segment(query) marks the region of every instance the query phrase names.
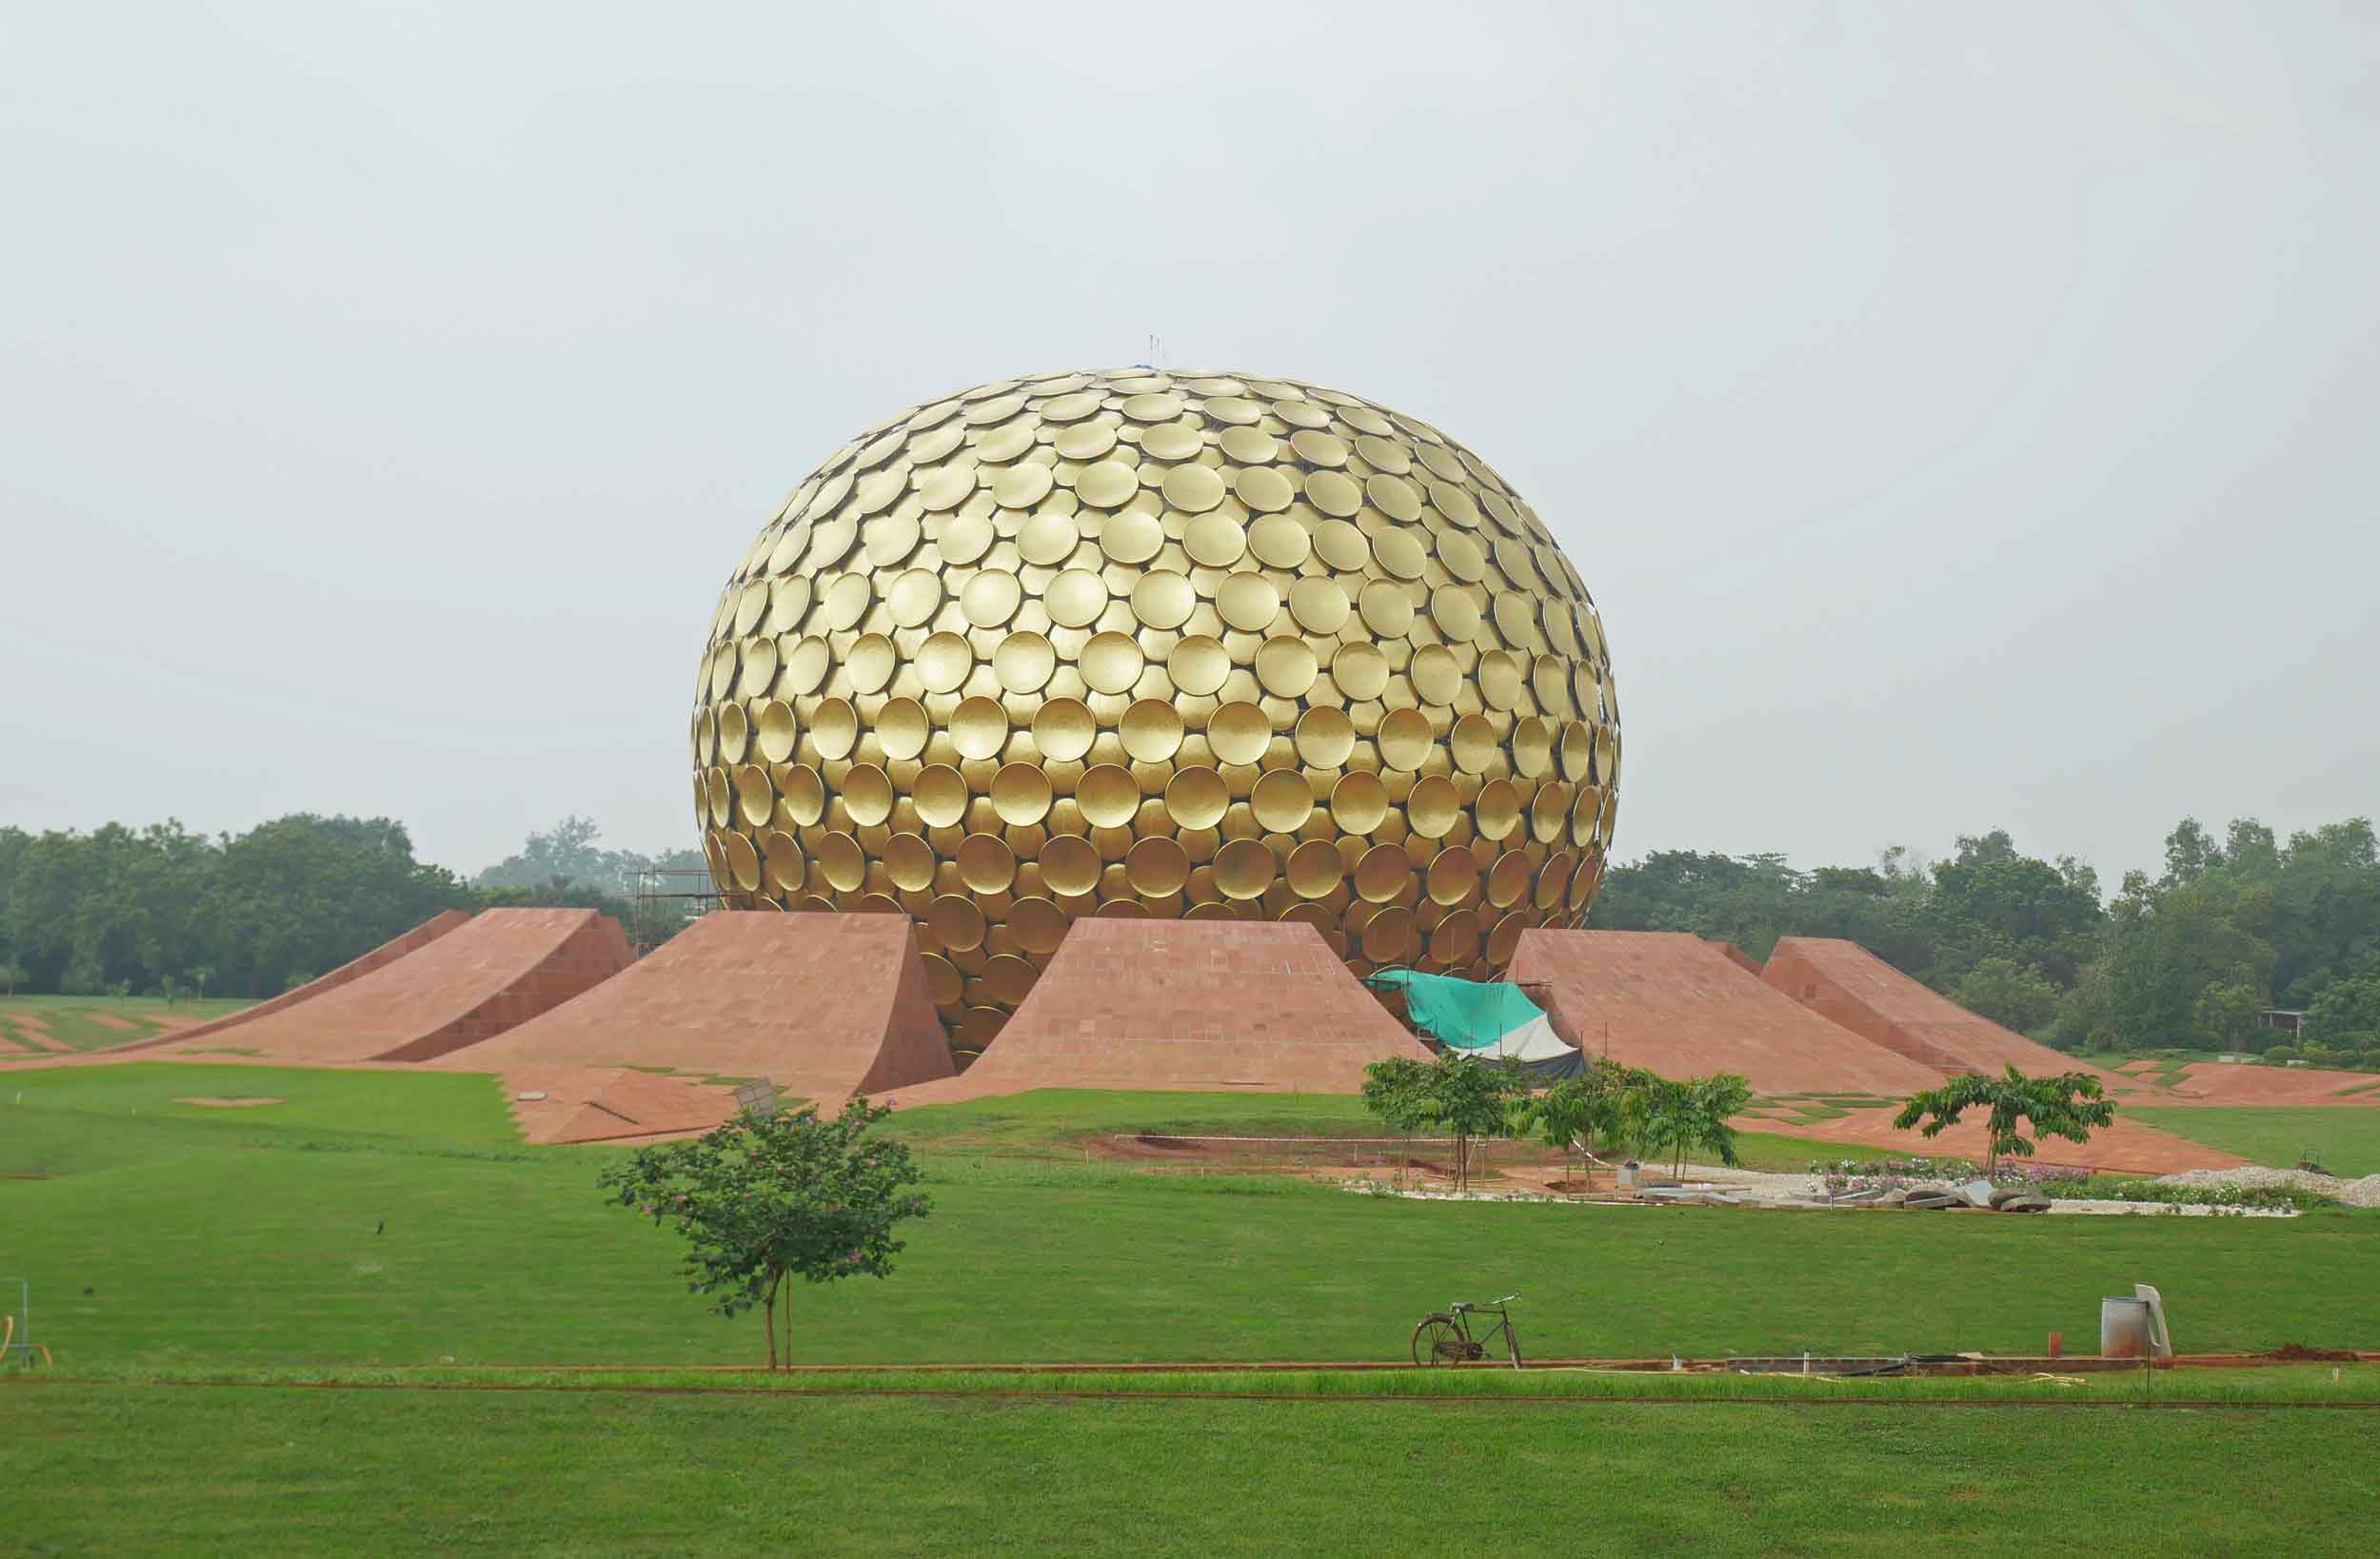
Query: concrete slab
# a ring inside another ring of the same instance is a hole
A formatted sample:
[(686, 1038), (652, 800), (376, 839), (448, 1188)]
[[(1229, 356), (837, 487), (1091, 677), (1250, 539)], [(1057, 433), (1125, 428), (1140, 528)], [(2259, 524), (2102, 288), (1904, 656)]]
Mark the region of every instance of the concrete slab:
[(955, 1075), (909, 918), (891, 915), (804, 915), (722, 910), (708, 915), (621, 974), (502, 1035), (446, 1055), (440, 1066), (505, 1074), (528, 1065), (666, 1067), (683, 1074), (767, 1078), (784, 1094), (836, 1107), (855, 1092), (874, 1094)]
[(1675, 1077), (1730, 1072), (1743, 1075), (1761, 1095), (1834, 1092), (1897, 1096), (1940, 1085), (1942, 1074), (1838, 1026), (1769, 986), (1730, 957), (1723, 946), (1687, 934), (1535, 930), (1521, 934), (1510, 976), (1547, 1010), (1558, 1034), (1592, 1057), (1602, 1056)]
[(1094, 918), (1075, 922), (1038, 982), (980, 1059), (957, 1079), (901, 1091), (901, 1104), (942, 1102), (1051, 1087), (1116, 1089), (1356, 1093), (1368, 1063), (1394, 1055), (1427, 1060), (1429, 1055), (1357, 980), (1312, 926), (1302, 923)]

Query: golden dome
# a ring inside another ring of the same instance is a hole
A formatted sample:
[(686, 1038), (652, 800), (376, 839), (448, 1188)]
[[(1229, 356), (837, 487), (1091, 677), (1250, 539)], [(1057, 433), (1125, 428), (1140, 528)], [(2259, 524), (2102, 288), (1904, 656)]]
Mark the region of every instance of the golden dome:
[(860, 435), (809, 474), (763, 528), (722, 594), (699, 672), (692, 733), (695, 805), (717, 886), (736, 907), (909, 914), (917, 922), (937, 1005), (962, 1049), (981, 1049), (1022, 997), (1073, 919), (1088, 915), (1306, 919), (1359, 971), (1397, 963), (1485, 978), (1504, 968), (1522, 929), (1577, 924), (1598, 883), (1616, 805), (1619, 727), (1604, 632), (1585, 586), (1533, 509), (1487, 464), (1429, 425), (1333, 389), (1256, 376), (1134, 368), (1003, 380), (910, 410)]

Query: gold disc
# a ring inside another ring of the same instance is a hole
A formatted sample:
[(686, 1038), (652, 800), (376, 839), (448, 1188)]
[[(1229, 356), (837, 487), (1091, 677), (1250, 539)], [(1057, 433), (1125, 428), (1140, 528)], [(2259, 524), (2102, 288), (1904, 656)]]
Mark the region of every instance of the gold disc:
[(1295, 745), (1301, 760), (1309, 765), (1319, 768), (1336, 768), (1344, 764), (1352, 753), (1356, 736), (1355, 726), (1342, 712), (1327, 707), (1314, 707), (1305, 711), (1295, 727)]
[(1204, 444), (1200, 429), (1179, 423), (1168, 423), (1143, 429), (1140, 446), (1145, 455), (1163, 461), (1186, 461), (1198, 454)]
[(805, 827), (819, 822), (824, 814), (825, 790), (823, 779), (816, 769), (806, 764), (795, 764), (787, 770), (779, 784), (781, 806), (787, 817), (797, 824)]
[(1457, 845), (1440, 851), (1432, 861), (1426, 876), (1426, 892), (1433, 902), (1447, 906), (1460, 905), (1472, 898), (1478, 890), (1479, 875), (1478, 861), (1469, 849)]
[(775, 797), (768, 772), (758, 764), (739, 765), (733, 772), (738, 807), (744, 822), (757, 827), (768, 822), (774, 811)]
[(1344, 874), (1344, 859), (1336, 844), (1329, 840), (1308, 839), (1291, 852), (1286, 864), (1287, 879), (1293, 892), (1305, 899), (1319, 899), (1338, 890)]
[(965, 781), (957, 769), (944, 764), (932, 764), (921, 770), (911, 787), (911, 799), (921, 820), (932, 827), (945, 827), (957, 825), (964, 818), (969, 799), (969, 792)]
[(1165, 810), (1178, 827), (1195, 829), (1211, 828), (1221, 819), (1229, 804), (1229, 790), (1221, 776), (1212, 768), (1197, 766), (1179, 769), (1169, 781), (1164, 796)]
[(1095, 622), (1105, 609), (1109, 599), (1106, 584), (1098, 573), (1082, 568), (1069, 568), (1058, 574), (1043, 590), (1043, 604), (1053, 622), (1063, 627), (1081, 628)]
[(1097, 722), (1090, 709), (1077, 699), (1058, 698), (1043, 701), (1034, 715), (1032, 729), (1033, 745), (1042, 758), (1062, 762), (1080, 760), (1090, 750), (1097, 734)]
[(1039, 633), (1021, 630), (1008, 634), (993, 655), (993, 669), (1002, 687), (1011, 693), (1021, 696), (1037, 692), (1047, 682), (1057, 664), (1056, 651), (1048, 640)]
[[(1228, 460), (1244, 467), (1267, 465), (1279, 457), (1279, 445), (1272, 436), (1251, 426), (1226, 426), (1219, 436), (1220, 446)], [(1248, 499), (1243, 491), (1241, 498), (1245, 503)], [(1251, 509), (1258, 506), (1250, 503)]]
[(1038, 860), (1043, 883), (1054, 892), (1071, 897), (1091, 893), (1097, 888), (1102, 864), (1098, 850), (1087, 839), (1076, 835), (1054, 835), (1042, 844)]
[(1498, 744), (1494, 727), (1481, 716), (1468, 715), (1456, 721), (1449, 738), (1449, 745), (1456, 766), (1464, 773), (1484, 774), (1496, 756)]
[(1021, 584), (1013, 574), (993, 570), (982, 570), (970, 577), (961, 593), (961, 609), (969, 623), (977, 628), (991, 628), (1004, 625), (1013, 616), (1023, 599)]
[(1252, 511), (1267, 514), (1286, 509), (1294, 501), (1297, 492), (1287, 475), (1268, 465), (1251, 464), (1240, 472), (1234, 483), (1234, 491), (1243, 504)]
[(1398, 906), (1390, 906), (1372, 916), (1365, 923), (1360, 939), (1362, 956), (1377, 964), (1389, 964), (1408, 960), (1412, 955), (1414, 943), (1414, 918), (1410, 911)]
[(963, 987), (963, 977), (952, 961), (941, 954), (927, 953), (921, 956), (921, 962), (925, 972), (930, 997), (938, 1008), (948, 1008), (960, 1002)]
[(1165, 540), (1163, 525), (1156, 517), (1137, 509), (1127, 509), (1107, 518), (1101, 528), (1100, 544), (1104, 555), (1116, 563), (1133, 566), (1144, 564), (1157, 557), (1163, 547)]
[(1336, 580), (1322, 576), (1306, 576), (1294, 581), (1290, 590), (1289, 605), (1299, 626), (1308, 632), (1326, 636), (1337, 634), (1346, 622), (1351, 612), (1351, 605), (1345, 590)]
[(770, 878), (780, 891), (799, 890), (803, 885), (807, 865), (797, 841), (790, 833), (772, 829), (762, 837), (762, 855)]
[(1048, 813), (1053, 797), (1049, 777), (1037, 764), (1010, 761), (994, 775), (989, 795), (995, 813), (1010, 826), (1024, 826), (1040, 822)]
[(1308, 474), (1304, 485), (1305, 497), (1315, 509), (1327, 516), (1345, 518), (1355, 515), (1361, 507), (1362, 492), (1356, 483), (1339, 470), (1319, 470)]
[(1250, 798), (1251, 808), (1259, 825), (1269, 832), (1292, 835), (1304, 825), (1314, 809), (1313, 788), (1303, 773), (1295, 769), (1276, 769), (1264, 773), (1253, 787)]
[(1506, 908), (1519, 903), (1527, 897), (1533, 875), (1532, 863), (1526, 854), (1516, 851), (1499, 857), (1489, 873), (1485, 894), (1488, 903), (1499, 908)]
[(1330, 804), (1333, 820), (1342, 832), (1358, 836), (1368, 836), (1386, 817), (1390, 805), (1387, 791), (1378, 777), (1367, 773), (1351, 773), (1340, 778), (1332, 788)]
[(868, 633), (857, 640), (844, 654), (843, 669), (854, 690), (862, 695), (879, 692), (889, 682), (898, 664), (899, 657), (889, 638), (878, 633)]
[(1084, 682), (1101, 693), (1120, 694), (1130, 690), (1138, 681), (1144, 665), (1144, 656), (1136, 639), (1120, 632), (1106, 632), (1096, 635), (1083, 645), (1077, 662)]
[(1381, 720), (1377, 738), (1382, 762), (1391, 769), (1418, 773), (1427, 760), (1435, 740), (1428, 718), (1413, 708), (1392, 711)]
[(974, 650), (963, 636), (944, 630), (929, 636), (914, 654), (913, 662), (922, 682), (930, 693), (949, 693), (962, 685), (974, 666)]
[(1128, 756), (1139, 762), (1157, 763), (1170, 762), (1181, 745), (1184, 728), (1180, 713), (1171, 702), (1154, 699), (1138, 701), (1126, 709), (1118, 727), (1121, 740)]
[(1366, 627), (1383, 639), (1402, 639), (1409, 633), (1416, 615), (1408, 588), (1392, 582), (1376, 580), (1363, 586), (1358, 604)]
[(1482, 933), (1478, 916), (1472, 911), (1458, 909), (1442, 919), (1431, 934), (1428, 945), (1429, 957), (1443, 967), (1451, 967), (1472, 958), (1479, 949)]
[(1481, 838), (1491, 840), (1501, 840), (1510, 837), (1518, 825), (1521, 814), (1521, 800), (1517, 789), (1508, 780), (1499, 778), (1489, 781), (1480, 789), (1474, 804), (1476, 828)]
[(1574, 781), (1583, 782), (1590, 778), (1594, 741), (1591, 729), (1583, 723), (1574, 721), (1565, 725), (1562, 731), (1559, 753), (1563, 777)]
[(1533, 898), (1537, 909), (1552, 911), (1559, 908), (1566, 894), (1570, 877), (1576, 865), (1577, 858), (1567, 851), (1557, 851), (1547, 858), (1537, 875)]
[(1185, 408), (1180, 397), (1162, 391), (1131, 395), (1121, 405), (1121, 409), (1125, 417), (1140, 423), (1166, 423), (1178, 418)]
[(798, 733), (793, 713), (789, 705), (779, 700), (771, 700), (763, 704), (758, 718), (757, 734), (760, 756), (768, 763), (781, 763), (790, 760), (797, 744)]
[(1458, 695), (1462, 682), (1460, 667), (1452, 653), (1442, 646), (1432, 645), (1417, 650), (1407, 670), (1416, 692), (1425, 703), (1441, 706), (1451, 704)]
[(1520, 719), (1515, 725), (1512, 740), (1515, 769), (1524, 778), (1540, 778), (1549, 774), (1553, 766), (1553, 737), (1545, 721), (1533, 717)]
[(1162, 835), (1140, 839), (1125, 856), (1124, 870), (1133, 891), (1148, 898), (1161, 898), (1180, 892), (1188, 880), (1192, 862), (1177, 839)]
[(1168, 631), (1180, 628), (1189, 619), (1197, 604), (1196, 589), (1186, 575), (1171, 572), (1151, 572), (1141, 576), (1133, 585), (1132, 605), (1136, 617), (1144, 626)]
[(1140, 491), (1136, 469), (1119, 461), (1102, 461), (1083, 467), (1075, 478), (1074, 490), (1081, 503), (1102, 509), (1113, 508), (1125, 503)]
[(980, 516), (962, 513), (943, 523), (935, 547), (946, 562), (958, 565), (972, 564), (987, 552), (997, 538), (990, 522)]
[(1496, 650), (1483, 654), (1477, 668), (1476, 679), (1485, 701), (1490, 707), (1500, 710), (1512, 710), (1519, 701), (1525, 685), (1519, 661), (1507, 651)]
[(891, 835), (881, 853), (887, 875), (898, 888), (906, 893), (922, 892), (932, 888), (937, 861), (931, 847), (922, 837), (914, 833), (904, 832)]
[(932, 618), (943, 601), (942, 577), (937, 571), (923, 568), (913, 568), (897, 577), (887, 594), (887, 608), (897, 625), (907, 627), (922, 625)]
[(1451, 830), (1460, 815), (1459, 797), (1452, 781), (1442, 776), (1425, 776), (1417, 781), (1405, 799), (1405, 813), (1413, 833), (1426, 839), (1441, 839)]
[(1175, 466), (1166, 473), (1160, 488), (1169, 506), (1189, 513), (1201, 513), (1214, 508), (1220, 503), (1226, 491), (1222, 479), (1215, 470), (1203, 465), (1189, 464)]
[(1008, 714), (999, 701), (988, 697), (975, 696), (962, 700), (949, 718), (949, 731), (956, 749), (963, 759), (981, 760), (998, 757), (1005, 747), (1009, 732)]
[(1260, 898), (1271, 885), (1275, 875), (1275, 860), (1271, 850), (1260, 840), (1249, 839), (1228, 840), (1216, 854), (1212, 864), (1216, 887), (1228, 898), (1243, 901)]
[(1240, 523), (1224, 513), (1205, 513), (1190, 521), (1184, 531), (1183, 544), (1192, 561), (1205, 567), (1223, 568), (1237, 562), (1246, 550), (1246, 533)]
[(817, 839), (813, 849), (814, 862), (829, 886), (840, 892), (853, 892), (863, 887), (865, 874), (864, 857), (858, 840), (848, 832), (835, 831), (826, 834)]
[(1211, 636), (1191, 635), (1181, 638), (1168, 655), (1168, 676), (1178, 690), (1196, 696), (1211, 696), (1221, 688), (1230, 672), (1230, 659), (1222, 644)]
[(873, 826), (883, 823), (890, 816), (893, 800), (891, 781), (883, 769), (872, 763), (855, 763), (845, 772), (839, 793), (853, 822), (863, 826)]
[(1025, 464), (1006, 467), (995, 480), (992, 489), (996, 502), (1003, 508), (1023, 509), (1037, 503), (1050, 492), (1054, 480), (1051, 468), (1038, 464)]
[(1137, 815), (1141, 798), (1137, 780), (1129, 770), (1118, 764), (1104, 763), (1088, 768), (1077, 781), (1074, 797), (1085, 819), (1097, 827), (1121, 828), (1129, 825)]
[(1391, 518), (1401, 523), (1409, 523), (1418, 518), (1421, 510), (1421, 496), (1397, 474), (1379, 472), (1370, 477), (1365, 483), (1365, 492), (1373, 505)]
[(1209, 716), (1205, 729), (1208, 745), (1220, 762), (1244, 765), (1257, 763), (1266, 753), (1273, 734), (1270, 721), (1263, 710), (1254, 703), (1241, 701), (1223, 704)]
[(851, 703), (843, 698), (830, 698), (821, 701), (813, 712), (810, 723), (810, 738), (821, 757), (830, 761), (847, 758), (856, 743), (859, 730), (857, 715)]
[(1386, 688), (1390, 676), (1389, 662), (1379, 648), (1373, 643), (1359, 641), (1342, 644), (1335, 654), (1331, 665), (1332, 680), (1344, 697), (1357, 701), (1367, 701), (1380, 697)]
[(981, 910), (972, 899), (961, 895), (946, 894), (934, 898), (928, 906), (925, 917), (926, 928), (940, 947), (954, 952), (966, 952), (981, 946), (985, 934), (985, 922)]
[(724, 835), (724, 848), (732, 878), (739, 889), (747, 892), (757, 891), (760, 886), (760, 858), (749, 839), (740, 832), (729, 832)]
[(1319, 662), (1314, 649), (1302, 639), (1282, 636), (1267, 640), (1259, 648), (1255, 661), (1258, 678), (1267, 691), (1285, 699), (1300, 699), (1311, 690), (1319, 673)]
[(1236, 573), (1225, 577), (1217, 594), (1217, 609), (1227, 625), (1240, 631), (1260, 633), (1271, 627), (1279, 611), (1280, 598), (1279, 587), (1260, 574)]
[(1329, 567), (1341, 572), (1355, 572), (1363, 569), (1370, 560), (1371, 548), (1368, 539), (1359, 527), (1343, 520), (1329, 520), (1314, 528), (1313, 543), (1316, 553)]
[(1488, 936), (1485, 954), (1491, 965), (1500, 967), (1508, 965), (1517, 948), (1520, 935), (1532, 927), (1531, 916), (1523, 912), (1513, 912), (1505, 915), (1496, 921)]
[(1067, 918), (1063, 911), (1051, 899), (1036, 896), (1019, 899), (1008, 909), (1005, 927), (1027, 954), (1044, 957), (1057, 950), (1067, 930)]
[(1569, 796), (1560, 784), (1549, 780), (1538, 789), (1531, 809), (1531, 829), (1533, 838), (1539, 842), (1553, 842), (1563, 833), (1569, 807)]
[(1311, 465), (1329, 468), (1345, 466), (1348, 457), (1348, 448), (1344, 443), (1334, 436), (1317, 429), (1303, 429), (1291, 435), (1290, 442), (1293, 450), (1299, 459)]
[(999, 836), (987, 834), (971, 834), (962, 840), (954, 858), (961, 878), (976, 894), (1004, 893), (1015, 879), (1017, 865), (1014, 854)]
[(1053, 446), (1057, 454), (1068, 461), (1095, 461), (1114, 450), (1118, 441), (1114, 429), (1103, 423), (1080, 424), (1067, 427), (1058, 435)]
[(1049, 566), (1061, 563), (1073, 554), (1081, 540), (1074, 516), (1044, 507), (1026, 519), (1018, 533), (1017, 545), (1020, 556), (1028, 563)]

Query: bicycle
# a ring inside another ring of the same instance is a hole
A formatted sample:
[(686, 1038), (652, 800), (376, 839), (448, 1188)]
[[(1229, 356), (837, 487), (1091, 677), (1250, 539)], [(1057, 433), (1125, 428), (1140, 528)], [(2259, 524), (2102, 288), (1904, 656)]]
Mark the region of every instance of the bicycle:
[[(1520, 1296), (1517, 1293), (1489, 1303), (1454, 1302), (1446, 1311), (1425, 1316), (1415, 1328), (1412, 1338), (1412, 1353), (1417, 1366), (1436, 1366), (1478, 1362), (1485, 1357), (1487, 1340), (1499, 1332), (1512, 1368), (1522, 1368), (1522, 1354), (1506, 1307)], [(1497, 1326), (1485, 1329), (1476, 1340), (1472, 1332), (1472, 1317), (1495, 1315)]]

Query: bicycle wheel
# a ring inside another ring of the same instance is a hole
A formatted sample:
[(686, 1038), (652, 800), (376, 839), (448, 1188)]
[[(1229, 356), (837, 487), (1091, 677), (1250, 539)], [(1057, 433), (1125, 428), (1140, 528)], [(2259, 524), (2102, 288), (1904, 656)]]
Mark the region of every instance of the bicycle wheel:
[(1436, 1366), (1457, 1363), (1465, 1356), (1468, 1344), (1458, 1323), (1450, 1316), (1441, 1313), (1428, 1316), (1416, 1326), (1412, 1339), (1412, 1355), (1417, 1366)]

